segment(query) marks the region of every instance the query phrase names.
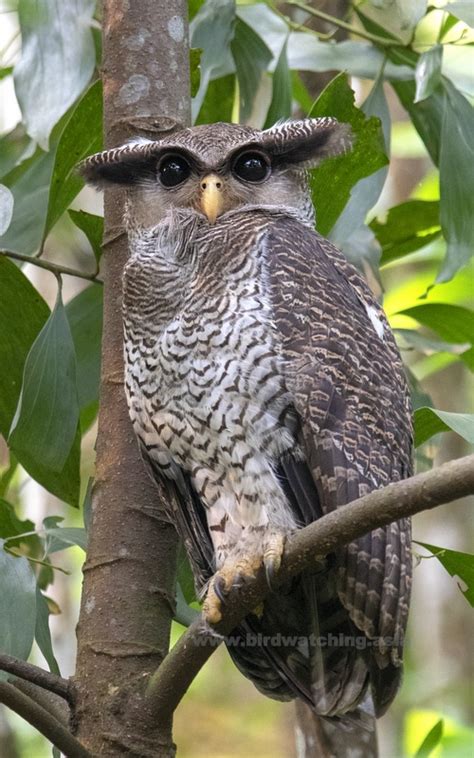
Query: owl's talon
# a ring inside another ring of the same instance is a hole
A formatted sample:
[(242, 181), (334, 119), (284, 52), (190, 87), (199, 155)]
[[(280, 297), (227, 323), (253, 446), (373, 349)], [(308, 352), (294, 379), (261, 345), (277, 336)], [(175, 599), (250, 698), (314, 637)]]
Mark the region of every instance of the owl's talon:
[(265, 568), (266, 577), (268, 586), (272, 589), (274, 586), (275, 580), (281, 565), (281, 561), (284, 550), (285, 540), (285, 534), (278, 532), (272, 532), (269, 536), (264, 547), (263, 563)]
[(214, 592), (222, 605), (225, 605), (227, 596), (229, 595), (229, 589), (226, 582), (225, 578), (220, 575), (221, 574), (216, 574), (213, 585)]

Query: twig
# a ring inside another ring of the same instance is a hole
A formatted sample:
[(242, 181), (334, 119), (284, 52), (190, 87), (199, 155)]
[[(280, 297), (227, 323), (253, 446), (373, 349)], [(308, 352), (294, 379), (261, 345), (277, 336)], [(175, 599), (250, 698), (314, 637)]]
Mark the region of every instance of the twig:
[[(390, 485), (358, 499), (336, 510), (298, 531), (288, 540), (277, 582), (283, 582), (314, 565), (318, 560), (362, 535), (400, 519), (474, 493), (474, 454), (442, 465), (436, 469)], [(149, 707), (155, 718), (166, 720), (175, 709), (196, 675), (226, 635), (230, 633), (248, 613), (262, 602), (269, 590), (264, 577), (264, 571), (260, 571), (254, 583), (229, 596), (225, 609), (224, 619), (211, 630), (201, 616), (187, 629), (150, 679), (148, 691)]]
[(103, 284), (102, 280), (98, 279), (95, 273), (88, 273), (84, 272), (47, 261), (37, 257), (11, 251), (4, 250), (0, 250), (0, 255), (34, 265), (49, 271), (57, 276), (64, 275), (68, 275), (94, 282), (94, 283)]
[(403, 41), (397, 38), (390, 39), (373, 34), (364, 29), (360, 29), (346, 22), (323, 11), (316, 9), (296, 0), (287, 0), (287, 4), (301, 9), (311, 15), (334, 25), (350, 33), (372, 42), (380, 46), (387, 48), (397, 46), (405, 47)]
[(0, 653), (0, 669), (52, 692), (60, 696), (68, 701), (71, 699), (71, 690), (69, 681), (32, 664), (9, 655)]
[(10, 677), (7, 679), (14, 687), (24, 694), (28, 696), (36, 703), (41, 706), (64, 726), (68, 726), (71, 713), (69, 705), (61, 697), (30, 682), (22, 679)]
[(28, 696), (19, 691), (13, 684), (0, 682), (0, 701), (23, 718), (48, 739), (69, 758), (93, 758), (90, 752), (70, 733), (68, 729), (42, 707), (36, 703)]

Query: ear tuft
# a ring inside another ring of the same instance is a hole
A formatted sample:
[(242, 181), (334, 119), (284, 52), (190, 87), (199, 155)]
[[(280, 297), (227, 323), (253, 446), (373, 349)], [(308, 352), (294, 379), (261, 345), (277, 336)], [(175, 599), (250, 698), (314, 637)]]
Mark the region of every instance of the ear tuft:
[(331, 117), (312, 119), (310, 118), (279, 123), (262, 133), (261, 145), (270, 153), (276, 164), (302, 169), (313, 168), (326, 159), (337, 156), (349, 151), (352, 146), (352, 131), (349, 124), (341, 123)]
[(161, 148), (160, 143), (140, 138), (129, 142), (121, 146), (89, 156), (79, 164), (77, 170), (87, 183), (91, 184), (101, 189), (110, 184), (132, 185), (149, 178), (154, 178), (155, 157)]

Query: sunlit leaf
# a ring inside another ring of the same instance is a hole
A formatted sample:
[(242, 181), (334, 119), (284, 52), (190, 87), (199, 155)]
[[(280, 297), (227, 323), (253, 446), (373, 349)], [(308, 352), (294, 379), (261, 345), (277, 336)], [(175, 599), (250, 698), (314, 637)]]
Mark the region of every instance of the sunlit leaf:
[(50, 671), (60, 675), (59, 667), (53, 651), (49, 622), (50, 611), (46, 600), (38, 586), (36, 588), (36, 606), (37, 612), (35, 630), (35, 640), (49, 666)]
[[(0, 593), (1, 601), (0, 626), (0, 651), (7, 654), (26, 660), (30, 652), (33, 643), (36, 619), (36, 582), (34, 574), (26, 558), (22, 557), (14, 557), (3, 549), (4, 541), (0, 538)], [(0, 679), (6, 679), (8, 675), (0, 671)]]
[(399, 311), (398, 313), (408, 316), (416, 320), (420, 323), (436, 332), (446, 341), (452, 343), (467, 343), (472, 344), (474, 341), (474, 312), (461, 306), (453, 305), (445, 303), (428, 303)]
[(438, 746), (443, 734), (443, 721), (441, 718), (430, 730), (415, 754), (414, 758), (429, 758), (433, 751)]
[(18, 8), (22, 40), (22, 54), (14, 71), (15, 91), (22, 111), (28, 134), (44, 148), (48, 149), (48, 139), (54, 125), (78, 97), (92, 76), (95, 63), (95, 51), (90, 25), (95, 9), (95, 0), (72, 0), (60, 3), (51, 3), (46, 0), (20, 0)]
[[(292, 104), (292, 81), (287, 58), (287, 45), (285, 43), (279, 56), (272, 80), (272, 98), (266, 118), (264, 128), (268, 128), (274, 124), (280, 119), (286, 119), (291, 116)], [(305, 86), (301, 82), (301, 87)]]
[(428, 50), (420, 55), (417, 63), (415, 72), (416, 90), (414, 102), (418, 103), (431, 95), (439, 84), (441, 79), (441, 68), (443, 53), (443, 48), (441, 44), (436, 44)]
[(102, 245), (104, 221), (103, 217), (88, 213), (82, 210), (78, 210), (80, 211), (69, 209), (68, 214), (73, 222), (86, 236), (90, 244), (97, 262), (99, 262), (102, 252)]
[(381, 223), (377, 220), (372, 221), (370, 225), (382, 247), (381, 265), (385, 265), (425, 246), (441, 234), (441, 230), (439, 218), (439, 201), (410, 200), (394, 207), (389, 210), (385, 223)]
[(460, 588), (470, 605), (474, 607), (474, 555), (458, 551), (451, 550), (422, 542), (414, 541), (419, 545), (423, 547), (433, 554), (442, 564), (451, 576), (460, 578), (466, 584), (466, 589)]
[(77, 172), (77, 164), (84, 157), (98, 151), (102, 148), (102, 87), (101, 82), (97, 81), (86, 92), (72, 112), (61, 134), (57, 148), (51, 181), (44, 235), (46, 236), (62, 214), (68, 207), (83, 186), (84, 182)]
[(474, 444), (474, 414), (447, 412), (425, 406), (414, 411), (414, 420), (415, 438), (414, 443), (417, 448), (433, 436), (441, 432), (453, 431), (460, 435), (470, 444)]
[(20, 394), (24, 364), (29, 351), (35, 339), (47, 320), (50, 312), (47, 305), (39, 293), (21, 271), (10, 259), (0, 256), (0, 364), (3, 368), (0, 372), (0, 433), (7, 438)]
[(321, 234), (327, 235), (333, 226), (348, 200), (351, 188), (362, 178), (369, 175), (387, 163), (379, 119), (374, 117), (366, 118), (363, 112), (354, 105), (354, 94), (344, 74), (339, 74), (327, 86), (316, 101), (310, 113), (310, 117), (333, 116), (343, 123), (349, 123), (352, 127), (354, 143), (352, 151), (346, 155), (326, 160), (321, 166), (310, 172), (310, 182), (314, 205), (316, 209), (317, 227)]

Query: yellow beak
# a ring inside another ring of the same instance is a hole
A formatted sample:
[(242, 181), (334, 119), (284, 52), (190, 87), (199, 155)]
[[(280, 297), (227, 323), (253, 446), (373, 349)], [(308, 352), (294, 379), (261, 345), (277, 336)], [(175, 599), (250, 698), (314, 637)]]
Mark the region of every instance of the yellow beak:
[(223, 205), (222, 189), (223, 185), (222, 179), (217, 174), (208, 174), (201, 182), (201, 188), (202, 192), (201, 199), (201, 208), (211, 224), (215, 223), (216, 219), (222, 211)]

